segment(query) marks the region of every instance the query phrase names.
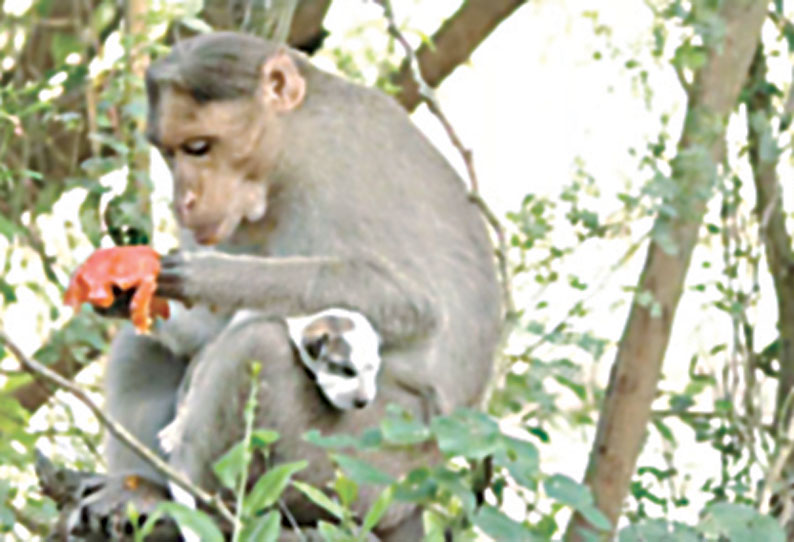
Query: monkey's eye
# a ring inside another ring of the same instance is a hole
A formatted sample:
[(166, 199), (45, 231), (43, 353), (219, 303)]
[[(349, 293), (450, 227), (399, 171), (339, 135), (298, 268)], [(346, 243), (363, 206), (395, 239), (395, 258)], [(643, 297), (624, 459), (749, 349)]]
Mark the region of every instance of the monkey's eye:
[(202, 156), (208, 153), (211, 147), (210, 142), (206, 139), (194, 139), (184, 143), (182, 146), (182, 150), (187, 154), (194, 156)]

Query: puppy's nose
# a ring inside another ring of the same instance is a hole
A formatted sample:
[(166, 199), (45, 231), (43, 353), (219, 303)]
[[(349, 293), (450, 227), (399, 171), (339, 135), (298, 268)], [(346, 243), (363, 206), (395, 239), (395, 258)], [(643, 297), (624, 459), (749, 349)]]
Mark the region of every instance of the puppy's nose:
[(359, 409), (363, 408), (367, 406), (368, 402), (366, 399), (360, 398), (355, 398), (353, 401), (353, 405), (354, 407)]

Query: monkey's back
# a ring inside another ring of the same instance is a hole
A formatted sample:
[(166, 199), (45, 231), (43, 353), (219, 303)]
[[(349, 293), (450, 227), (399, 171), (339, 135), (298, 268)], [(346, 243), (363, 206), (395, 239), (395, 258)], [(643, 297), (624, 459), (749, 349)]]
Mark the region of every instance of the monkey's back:
[[(311, 68), (307, 70), (307, 99), (293, 115), (294, 121), (284, 127), (285, 145), (297, 148), (292, 155), (314, 157), (297, 163), (284, 158), (276, 167), (266, 220), (270, 221), (266, 243), (268, 252), (274, 256), (315, 255), (359, 258), (372, 256), (386, 261), (430, 296), (437, 311), (437, 327), (423, 348), (423, 358), (441, 378), (465, 368), (467, 374), (454, 390), (453, 404), (474, 402), (488, 379), (500, 330), (501, 303), (494, 265), (493, 248), (479, 209), (470, 202), (463, 182), (435, 147), (426, 139), (392, 98)], [(301, 216), (301, 220), (280, 220), (280, 216)]]

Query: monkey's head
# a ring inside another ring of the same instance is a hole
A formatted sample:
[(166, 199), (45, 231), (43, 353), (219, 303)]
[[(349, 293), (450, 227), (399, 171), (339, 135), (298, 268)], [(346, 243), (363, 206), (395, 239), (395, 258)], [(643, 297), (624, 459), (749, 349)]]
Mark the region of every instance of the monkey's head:
[(265, 215), (269, 176), (281, 150), (281, 124), (283, 116), (301, 105), (305, 96), (306, 84), (293, 57), (283, 49), (251, 36), (220, 32), (179, 42), (168, 56), (156, 62), (147, 70), (146, 81), (149, 106), (147, 136), (165, 157), (174, 177), (174, 207), (179, 224), (191, 230), (199, 244), (215, 244), (230, 236), (242, 220), (256, 221)]
[(291, 318), (287, 320), (290, 336), (297, 348), (300, 359), (313, 376), (322, 393), (332, 406), (342, 410), (367, 407), (375, 398), (377, 390), (376, 379), (381, 363), (379, 352), (379, 336), (366, 318), (357, 312), (340, 309), (329, 309), (318, 314), (300, 318)]

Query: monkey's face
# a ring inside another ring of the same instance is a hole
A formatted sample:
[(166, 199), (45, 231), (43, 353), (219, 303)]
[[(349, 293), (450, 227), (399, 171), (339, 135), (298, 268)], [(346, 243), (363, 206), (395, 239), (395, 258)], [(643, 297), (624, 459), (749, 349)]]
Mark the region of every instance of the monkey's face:
[(375, 398), (377, 390), (376, 378), (381, 362), (379, 351), (379, 337), (366, 318), (358, 313), (341, 309), (329, 309), (318, 314), (302, 318), (291, 318), (287, 321), (291, 336), (298, 349), (301, 360), (312, 374), (323, 395), (334, 407), (342, 410), (367, 407)]
[(174, 178), (174, 204), (177, 218), (181, 225), (191, 230), (199, 244), (214, 244), (229, 238), (242, 220), (257, 221), (265, 215), (269, 177), (281, 149), (281, 122), (302, 103), (305, 93), (305, 81), (291, 57), (283, 50), (265, 60), (261, 68), (261, 81), (253, 95), (231, 99), (198, 102), (190, 93), (171, 86), (159, 89), (153, 122), (148, 131), (153, 142), (166, 158)]
[(157, 145), (171, 169), (174, 182), (174, 207), (178, 222), (193, 233), (199, 244), (215, 244), (229, 237), (243, 220), (256, 221), (264, 216), (266, 208), (267, 177), (273, 162), (277, 135), (275, 120), (267, 118), (267, 112), (256, 106), (255, 99), (242, 99), (199, 104), (191, 96), (177, 90), (167, 90), (161, 98)]

